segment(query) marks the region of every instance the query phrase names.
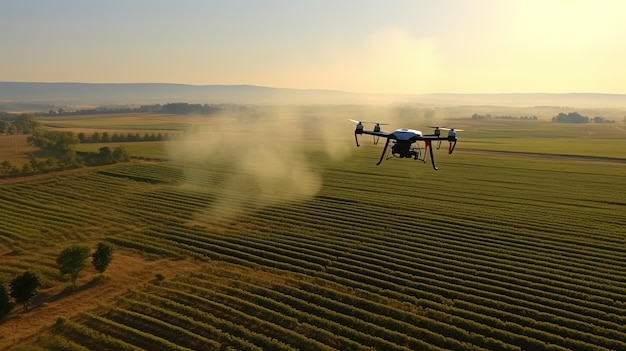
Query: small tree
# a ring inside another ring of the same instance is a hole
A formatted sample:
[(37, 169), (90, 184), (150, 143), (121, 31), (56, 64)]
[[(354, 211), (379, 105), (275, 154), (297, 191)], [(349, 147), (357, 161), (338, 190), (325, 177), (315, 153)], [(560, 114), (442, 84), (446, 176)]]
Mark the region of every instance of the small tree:
[(114, 163), (113, 161), (112, 152), (109, 147), (101, 147), (99, 150), (98, 156), (98, 160), (100, 164), (110, 164)]
[(38, 294), (38, 289), (41, 285), (41, 281), (39, 275), (32, 271), (26, 271), (21, 275), (12, 280), (10, 284), (11, 295), (17, 303), (23, 304), (24, 311), (27, 311), (30, 303), (34, 297)]
[(117, 163), (122, 162), (126, 162), (130, 161), (130, 156), (128, 152), (123, 147), (119, 146), (113, 150), (112, 154), (113, 162)]
[(90, 250), (89, 246), (75, 245), (68, 248), (64, 249), (58, 257), (56, 262), (60, 265), (60, 271), (61, 275), (70, 274), (72, 285), (75, 287), (80, 272), (85, 268), (87, 259), (90, 255)]
[(10, 296), (5, 286), (1, 281), (0, 284), (0, 318), (1, 318), (7, 314), (12, 310), (13, 306), (13, 305), (10, 300)]
[(94, 267), (98, 272), (103, 273), (111, 262), (114, 249), (113, 245), (109, 243), (105, 242), (100, 242), (92, 256), (92, 263)]

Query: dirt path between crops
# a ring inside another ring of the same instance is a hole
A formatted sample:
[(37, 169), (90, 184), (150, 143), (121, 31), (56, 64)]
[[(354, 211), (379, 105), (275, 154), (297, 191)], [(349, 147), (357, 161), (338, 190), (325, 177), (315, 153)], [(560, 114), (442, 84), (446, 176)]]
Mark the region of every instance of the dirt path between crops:
[(83, 275), (77, 283), (77, 291), (70, 293), (64, 291), (69, 284), (60, 284), (49, 289), (40, 291), (40, 295), (29, 311), (23, 312), (21, 305), (16, 306), (8, 317), (0, 325), (0, 350), (13, 350), (21, 346), (28, 345), (36, 341), (38, 336), (53, 326), (59, 317), (71, 318), (85, 311), (92, 311), (103, 305), (109, 305), (114, 303), (116, 297), (121, 295), (131, 289), (139, 289), (154, 280), (157, 273), (161, 273), (168, 279), (174, 278), (178, 274), (186, 274), (198, 268), (198, 264), (188, 260), (176, 260), (162, 259), (150, 261), (143, 258), (131, 251), (125, 250), (120, 250), (115, 253), (112, 261), (105, 274), (106, 278), (99, 281), (94, 279), (98, 274)]

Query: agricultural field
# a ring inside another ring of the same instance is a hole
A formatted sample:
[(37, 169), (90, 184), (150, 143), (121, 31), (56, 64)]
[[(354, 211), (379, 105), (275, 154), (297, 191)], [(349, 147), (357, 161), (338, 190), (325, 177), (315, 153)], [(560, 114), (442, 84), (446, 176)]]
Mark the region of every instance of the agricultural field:
[[(624, 124), (562, 126), (543, 121), (458, 120), (440, 121), (464, 130), (453, 155), (435, 151), (439, 172), (419, 161), (392, 159), (375, 166), (382, 148), (363, 135), (361, 148), (354, 147), (352, 115), (307, 113), (294, 115), (282, 111), (280, 116), (249, 119), (127, 116), (70, 120), (48, 121), (48, 127), (75, 130), (186, 131), (183, 139), (159, 142), (123, 143), (135, 161), (117, 165), (0, 182), (0, 280), (5, 284), (26, 269), (37, 270), (45, 281), (31, 311), (16, 308), (0, 324), (0, 349), (7, 350), (597, 350), (626, 350), (626, 132)], [(67, 289), (69, 282), (61, 278), (55, 260), (61, 249), (79, 242), (93, 247), (102, 240), (116, 245), (112, 264), (103, 275), (86, 268), (75, 291)], [(393, 125), (389, 128), (425, 128), (431, 121), (418, 121), (417, 125)], [(83, 144), (80, 150), (96, 150), (106, 144)]]

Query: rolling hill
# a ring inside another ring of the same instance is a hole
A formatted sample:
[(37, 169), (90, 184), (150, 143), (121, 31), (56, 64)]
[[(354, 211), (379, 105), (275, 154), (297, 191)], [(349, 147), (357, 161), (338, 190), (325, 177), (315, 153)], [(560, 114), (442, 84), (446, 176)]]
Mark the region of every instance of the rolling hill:
[(626, 94), (616, 94), (572, 93), (568, 94), (393, 94), (358, 93), (330, 90), (300, 89), (289, 89), (247, 85), (195, 85), (160, 83), (75, 83), (53, 82), (0, 82), (0, 110), (9, 110), (16, 106), (31, 106), (43, 109), (59, 106), (92, 105), (96, 106), (117, 105), (135, 105), (174, 102), (205, 103), (272, 104), (368, 104), (413, 103), (428, 105), (482, 105), (527, 106), (618, 107), (626, 107)]

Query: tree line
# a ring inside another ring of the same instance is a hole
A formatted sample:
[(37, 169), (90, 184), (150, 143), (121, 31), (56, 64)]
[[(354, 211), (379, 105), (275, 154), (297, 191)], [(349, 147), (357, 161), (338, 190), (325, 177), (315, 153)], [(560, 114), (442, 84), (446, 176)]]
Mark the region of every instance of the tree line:
[(146, 133), (143, 136), (138, 133), (116, 133), (110, 134), (106, 132), (99, 133), (97, 131), (90, 135), (81, 132), (76, 135), (81, 143), (97, 143), (120, 142), (133, 142), (156, 141), (165, 141), (180, 138), (180, 134), (160, 133), (157, 134), (153, 133), (150, 134)]
[(499, 115), (483, 114), (485, 115), (479, 114), (473, 114), (470, 119), (497, 119), (518, 120), (538, 120), (538, 116), (517, 116), (503, 115)]
[(55, 110), (50, 110), (46, 113), (37, 113), (41, 116), (78, 115), (105, 114), (130, 113), (146, 112), (176, 114), (198, 114), (207, 115), (216, 113), (225, 110), (232, 109), (234, 105), (226, 104), (196, 104), (181, 102), (174, 103), (143, 105), (136, 107), (97, 107), (92, 109), (70, 110), (66, 110), (62, 108)]
[[(76, 152), (75, 147), (82, 140), (86, 142), (95, 142), (94, 137), (103, 142), (99, 134), (93, 135), (89, 138), (84, 135), (66, 131), (45, 131), (32, 113), (11, 114), (0, 110), (0, 134), (30, 134), (27, 139), (28, 144), (39, 149), (29, 155), (29, 162), (18, 167), (7, 160), (0, 162), (0, 178), (23, 176), (81, 167), (85, 165), (89, 166), (111, 164), (130, 161), (130, 156), (126, 150), (120, 146), (114, 148), (104, 147), (100, 148), (98, 152)], [(125, 140), (139, 141), (162, 140), (170, 136), (156, 135), (147, 135), (143, 137), (132, 135), (109, 137), (107, 133), (103, 133), (105, 141), (113, 139), (120, 141)]]
[(615, 120), (610, 120), (600, 116), (598, 116), (591, 118), (584, 116), (577, 112), (571, 112), (566, 114), (562, 112), (552, 118), (552, 122), (557, 123), (615, 123)]
[[(114, 247), (111, 243), (102, 242), (97, 245), (95, 252), (91, 253), (91, 248), (83, 245), (75, 245), (67, 248), (62, 251), (57, 258), (56, 262), (58, 266), (61, 277), (68, 275), (72, 284), (72, 288), (76, 289), (76, 282), (81, 272), (86, 268), (88, 258), (91, 257), (93, 267), (101, 274), (103, 274), (111, 262), (113, 257)], [(32, 301), (39, 294), (38, 290), (42, 283), (42, 279), (40, 274), (32, 270), (28, 270), (13, 279), (9, 285), (9, 289), (0, 281), (0, 318), (8, 314), (16, 304), (21, 304), (24, 311), (27, 311)]]

